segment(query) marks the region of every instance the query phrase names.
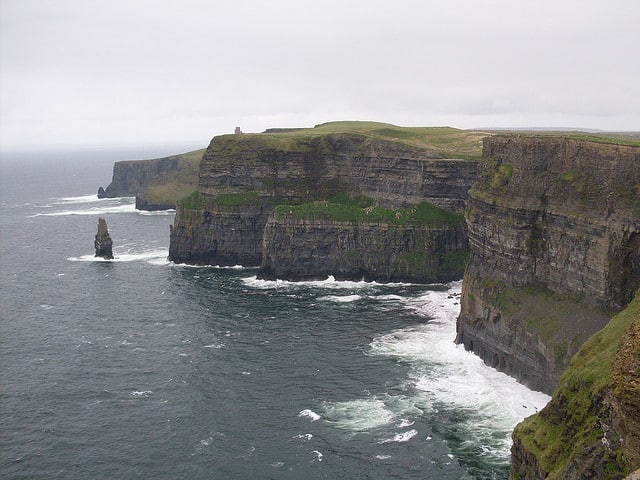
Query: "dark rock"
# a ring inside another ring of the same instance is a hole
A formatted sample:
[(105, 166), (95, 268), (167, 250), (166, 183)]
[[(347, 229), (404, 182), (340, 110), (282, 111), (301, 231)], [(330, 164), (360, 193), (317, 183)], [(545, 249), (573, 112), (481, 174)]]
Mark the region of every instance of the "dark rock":
[(95, 256), (104, 258), (109, 260), (114, 258), (112, 251), (112, 241), (109, 235), (107, 225), (105, 219), (99, 217), (98, 224), (98, 228), (94, 243), (95, 249)]
[(99, 199), (105, 198), (106, 196), (104, 188), (101, 185), (98, 190), (98, 191), (97, 195)]
[[(179, 166), (179, 155), (155, 159), (127, 161), (120, 161), (115, 163), (113, 169), (112, 182), (104, 189), (100, 188), (97, 195), (101, 198), (130, 197), (141, 195), (149, 184), (160, 176), (169, 172), (178, 170)], [(102, 189), (102, 197), (100, 195)]]
[(485, 139), (480, 179), (472, 188), (466, 212), (471, 257), (464, 280), (457, 341), (480, 356), (489, 364), (515, 377), (533, 388), (551, 393), (572, 356), (586, 339), (604, 326), (613, 313), (626, 305), (640, 285), (640, 223), (637, 212), (640, 178), (640, 148), (545, 136), (495, 136)]

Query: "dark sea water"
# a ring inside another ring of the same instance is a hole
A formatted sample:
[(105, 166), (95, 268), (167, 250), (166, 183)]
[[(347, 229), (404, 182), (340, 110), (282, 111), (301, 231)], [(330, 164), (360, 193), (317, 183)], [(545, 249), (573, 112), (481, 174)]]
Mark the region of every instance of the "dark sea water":
[[(432, 286), (331, 281), (300, 283), (259, 281), (251, 269), (180, 266), (167, 262), (169, 226), (174, 212), (146, 213), (135, 211), (131, 198), (97, 200), (96, 189), (109, 183), (113, 161), (177, 152), (89, 151), (3, 154), (0, 165), (0, 314), (0, 476), (5, 479), (507, 479), (511, 428), (520, 420), (543, 406), (549, 397), (531, 391), (485, 365), (478, 358), (453, 344), (461, 283)], [(114, 245), (115, 261), (98, 261), (92, 256), (98, 216), (106, 218)]]

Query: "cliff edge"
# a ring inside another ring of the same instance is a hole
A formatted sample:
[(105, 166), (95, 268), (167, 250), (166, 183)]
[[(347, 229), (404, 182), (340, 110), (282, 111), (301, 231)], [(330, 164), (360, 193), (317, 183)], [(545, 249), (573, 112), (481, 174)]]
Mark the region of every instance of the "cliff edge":
[[(425, 261), (425, 244), (444, 237), (454, 243), (434, 247), (439, 255), (464, 250), (441, 258), (450, 266), (458, 259), (455, 276), (460, 278), (466, 257), (466, 231), (460, 220), (470, 187), (477, 175), (478, 142), (483, 134), (444, 128), (405, 128), (384, 124), (360, 122), (337, 122), (308, 129), (298, 129), (259, 134), (223, 135), (212, 140), (202, 160), (197, 191), (179, 202), (170, 237), (170, 259), (175, 262), (197, 264), (262, 266), (260, 276), (299, 279), (337, 274), (341, 278), (373, 279), (408, 278), (429, 278), (407, 267), (407, 263), (420, 262), (423, 273), (430, 264)], [(401, 225), (397, 221), (406, 211), (424, 203), (459, 217), (455, 226), (440, 224), (440, 231), (452, 228), (452, 233), (440, 234), (434, 229), (426, 236), (424, 225)], [(367, 215), (375, 210), (393, 218), (372, 221)], [(382, 239), (375, 245), (366, 239), (377, 235)], [(399, 239), (405, 246), (393, 255)], [(339, 216), (348, 210), (351, 216), (345, 221)], [(331, 208), (320, 215), (323, 204)], [(438, 281), (452, 278), (449, 272)], [(451, 144), (459, 145), (458, 151), (451, 150)], [(463, 158), (448, 158), (457, 154)], [(354, 261), (368, 256), (366, 261)]]
[(203, 149), (183, 154), (155, 159), (126, 161), (120, 161), (115, 163), (113, 168), (112, 181), (106, 188), (100, 187), (98, 191), (98, 198), (131, 197), (136, 197), (136, 208), (142, 210), (162, 210), (175, 208), (178, 199), (192, 192), (197, 186), (199, 164), (205, 149)]
[(511, 479), (560, 479), (564, 480), (595, 479), (621, 479), (640, 467), (640, 291), (627, 308), (613, 318), (605, 328), (589, 339), (573, 358), (568, 368), (563, 374), (549, 404), (537, 414), (527, 418), (516, 427), (513, 436)]
[(457, 341), (478, 354), (489, 364), (515, 377), (532, 388), (551, 393), (572, 356), (586, 339), (602, 328), (612, 316), (629, 302), (640, 285), (640, 146), (622, 145), (559, 136), (498, 135), (485, 139), (479, 181), (472, 187), (465, 215), (467, 223), (471, 256), (464, 278)]

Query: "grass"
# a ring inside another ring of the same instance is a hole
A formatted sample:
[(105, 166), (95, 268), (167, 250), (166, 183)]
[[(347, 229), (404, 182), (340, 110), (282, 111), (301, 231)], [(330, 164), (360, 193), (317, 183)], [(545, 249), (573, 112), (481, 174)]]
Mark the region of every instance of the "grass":
[(205, 151), (204, 149), (198, 150), (186, 153), (179, 156), (179, 166), (177, 171), (167, 173), (149, 184), (142, 195), (142, 199), (152, 204), (163, 205), (176, 205), (179, 199), (187, 195), (197, 188), (199, 165)]
[(346, 198), (341, 195), (337, 195), (330, 201), (322, 201), (308, 202), (301, 205), (279, 205), (275, 207), (274, 212), (281, 217), (289, 215), (299, 219), (325, 219), (344, 222), (358, 222), (381, 223), (393, 225), (406, 225), (410, 224), (424, 226), (457, 225), (464, 222), (464, 216), (451, 213), (431, 204), (425, 202), (408, 208), (396, 210), (373, 206), (373, 201), (364, 197)]
[[(521, 442), (528, 453), (533, 454), (544, 471), (549, 473), (549, 479), (561, 478), (562, 472), (571, 459), (597, 446), (602, 444), (603, 433), (600, 427), (601, 423), (600, 415), (602, 411), (600, 407), (605, 390), (610, 385), (612, 368), (621, 339), (634, 320), (640, 316), (640, 291), (627, 308), (618, 314), (600, 331), (591, 337), (573, 358), (569, 367), (562, 376), (551, 401), (540, 413), (526, 419), (516, 427), (514, 434)], [(621, 469), (621, 465), (616, 464), (617, 452), (612, 452), (605, 470), (617, 474)]]
[(219, 136), (211, 146), (214, 151), (220, 154), (237, 154), (242, 152), (259, 150), (268, 154), (269, 150), (283, 152), (308, 152), (315, 151), (321, 153), (329, 151), (330, 147), (326, 140), (329, 136), (342, 135), (358, 136), (364, 140), (382, 140), (419, 149), (424, 149), (446, 158), (458, 158), (480, 160), (482, 153), (482, 140), (487, 134), (482, 132), (456, 129), (449, 127), (401, 127), (385, 123), (373, 122), (343, 121), (320, 124), (314, 127), (287, 130), (280, 133), (267, 133)]

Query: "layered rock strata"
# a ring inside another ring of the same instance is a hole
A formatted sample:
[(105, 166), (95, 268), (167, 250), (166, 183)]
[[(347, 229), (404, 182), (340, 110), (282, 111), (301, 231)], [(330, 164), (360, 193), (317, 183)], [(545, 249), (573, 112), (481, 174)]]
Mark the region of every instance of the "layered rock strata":
[[(333, 133), (323, 135), (253, 134), (220, 136), (213, 139), (201, 162), (197, 194), (179, 204), (174, 224), (171, 229), (170, 257), (171, 261), (198, 264), (259, 266), (263, 261), (263, 251), (270, 255), (264, 266), (265, 275), (276, 275), (277, 268), (282, 268), (281, 273), (290, 278), (312, 275), (307, 268), (312, 264), (299, 264), (299, 271), (290, 261), (285, 273), (284, 267), (274, 267), (271, 251), (279, 247), (272, 243), (279, 220), (274, 218), (270, 225), (270, 235), (265, 243), (264, 231), (271, 211), (278, 204), (298, 204), (315, 200), (328, 199), (337, 194), (368, 196), (380, 207), (398, 208), (427, 201), (451, 211), (462, 212), (469, 187), (477, 175), (477, 162), (471, 160), (445, 159), (430, 148), (377, 139), (358, 133)], [(316, 223), (316, 228), (335, 232), (341, 228), (330, 221)], [(363, 228), (362, 233), (372, 234), (374, 227)], [(353, 264), (360, 276), (363, 267)], [(384, 251), (370, 254), (384, 256)], [(351, 251), (352, 256), (363, 253)], [(290, 227), (283, 224), (281, 230)]]
[(464, 279), (457, 341), (480, 355), (489, 364), (513, 376), (533, 388), (551, 393), (571, 357), (586, 339), (605, 325), (612, 313), (628, 303), (640, 285), (640, 149), (636, 146), (614, 145), (559, 137), (529, 136), (495, 136), (485, 139), (481, 175), (471, 191), (466, 213), (471, 257)]
[(141, 195), (149, 184), (160, 176), (164, 174), (178, 170), (180, 156), (171, 156), (157, 159), (124, 161), (115, 162), (113, 169), (112, 180), (110, 184), (104, 189), (100, 187), (98, 193), (98, 198), (132, 197)]
[(263, 255), (260, 274), (264, 279), (287, 278), (293, 280), (305, 280), (322, 279), (332, 274), (337, 280), (360, 280), (386, 282), (405, 281), (420, 283), (446, 282), (459, 279), (467, 260), (466, 232), (463, 224), (434, 226), (414, 225), (397, 225), (365, 221), (351, 222), (308, 218), (299, 219), (291, 215), (271, 215), (265, 227)]

